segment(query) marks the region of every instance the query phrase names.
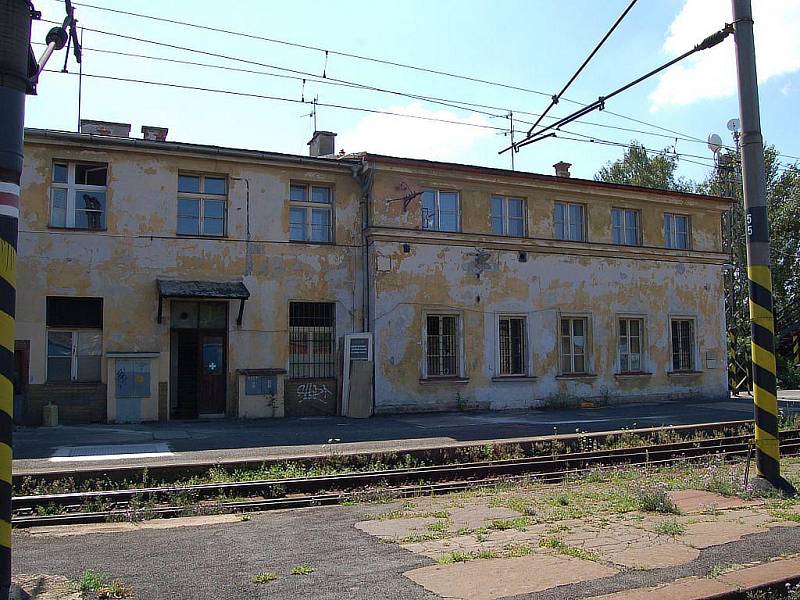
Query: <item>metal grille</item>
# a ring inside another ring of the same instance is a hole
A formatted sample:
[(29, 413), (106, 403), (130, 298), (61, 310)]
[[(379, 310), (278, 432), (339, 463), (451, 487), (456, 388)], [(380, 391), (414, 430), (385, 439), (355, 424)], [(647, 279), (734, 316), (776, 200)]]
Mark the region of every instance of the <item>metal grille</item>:
[(458, 317), (454, 315), (427, 315), (427, 376), (457, 376), (459, 372), (459, 364)]
[(526, 375), (525, 319), (521, 317), (503, 317), (499, 321), (500, 355), (500, 375)]
[(686, 371), (693, 370), (694, 366), (693, 359), (693, 344), (694, 346), (693, 323), (691, 320), (672, 320), (672, 344), (673, 370), (680, 371)]
[(297, 379), (308, 378), (335, 378), (335, 324), (334, 319), (335, 305), (331, 303), (292, 302), (290, 306), (289, 327), (289, 377)]

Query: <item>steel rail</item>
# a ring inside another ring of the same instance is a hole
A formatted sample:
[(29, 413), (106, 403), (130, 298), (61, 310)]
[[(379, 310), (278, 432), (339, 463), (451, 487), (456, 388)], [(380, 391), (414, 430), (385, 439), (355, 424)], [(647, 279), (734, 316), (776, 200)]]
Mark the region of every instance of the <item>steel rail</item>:
[[(169, 506), (141, 509), (140, 513), (152, 518), (170, 518), (190, 515), (236, 513), (304, 508), (335, 505), (343, 502), (368, 498), (369, 491), (335, 492), (219, 503), (202, 508), (181, 506)], [(518, 475), (487, 478), (479, 480), (464, 480), (381, 488), (380, 494), (398, 499), (423, 495), (433, 495), (487, 488), (501, 483), (522, 482), (534, 479), (539, 482), (552, 483), (593, 470), (609, 470), (620, 465), (597, 465), (550, 473)], [(81, 512), (20, 517), (14, 520), (14, 527), (23, 528), (47, 526), (72, 525), (134, 520), (137, 510), (109, 510), (111, 511)], [(691, 461), (689, 457), (680, 456), (662, 460), (626, 463), (628, 467), (649, 467), (670, 465), (679, 460)], [(800, 438), (791, 441), (784, 455), (800, 454)], [(748, 449), (726, 452), (726, 456), (747, 455)]]
[[(382, 471), (352, 473), (334, 476), (182, 486), (15, 497), (12, 508), (17, 515), (13, 522), (16, 527), (28, 527), (43, 524), (59, 524), (108, 520), (138, 510), (134, 505), (139, 501), (173, 500), (180, 495), (196, 503), (226, 495), (262, 496), (258, 499), (233, 503), (215, 503), (213, 511), (260, 510), (335, 503), (371, 488), (382, 488), (385, 492), (400, 493), (411, 481), (416, 483), (409, 488), (422, 493), (426, 488), (447, 490), (449, 485), (486, 486), (486, 482), (519, 477), (535, 477), (540, 480), (562, 478), (567, 474), (605, 467), (624, 465), (655, 465), (719, 455), (728, 457), (748, 454), (751, 436), (733, 436), (707, 440), (625, 448), (615, 451), (587, 452), (562, 455)], [(784, 451), (792, 454), (800, 452), (800, 430), (782, 432)], [(164, 506), (141, 509), (153, 516), (171, 516), (187, 513), (187, 507)], [(110, 511), (82, 512), (81, 508), (92, 502), (111, 506)], [(31, 515), (38, 507), (62, 508), (65, 512), (55, 515)], [(306, 496), (292, 497), (286, 494), (302, 494)], [(328, 492), (328, 490), (346, 490), (342, 492)]]

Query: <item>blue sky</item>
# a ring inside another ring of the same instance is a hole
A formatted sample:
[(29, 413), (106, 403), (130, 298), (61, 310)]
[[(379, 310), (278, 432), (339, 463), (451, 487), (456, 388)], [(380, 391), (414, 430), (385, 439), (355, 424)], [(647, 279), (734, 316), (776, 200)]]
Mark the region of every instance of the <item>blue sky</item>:
[[(202, 0), (149, 1), (87, 0), (89, 4), (138, 12), (488, 79), (551, 94), (559, 90), (630, 0), (427, 1), (375, 2), (368, 7), (338, 2), (270, 2), (243, 0), (232, 3)], [(137, 137), (142, 124), (169, 127), (172, 140), (304, 154), (312, 131), (309, 105), (87, 78), (83, 78), (82, 117), (131, 123)], [(334, 55), (319, 52), (100, 11), (77, 3), (75, 10), (81, 26), (194, 48), (310, 73), (399, 91), (501, 107), (486, 111), (498, 116), (510, 110), (540, 112), (548, 104), (548, 97)], [(86, 30), (83, 72), (297, 99), (318, 96), (321, 103), (345, 105), (507, 128), (508, 119), (394, 95), (275, 77), (160, 62), (97, 52), (100, 48), (292, 75), (282, 71), (157, 46)], [(640, 0), (565, 96), (585, 103), (597, 98), (687, 49), (731, 19), (729, 0)], [(607, 102), (607, 109), (705, 140), (711, 131), (730, 141), (726, 121), (739, 115), (734, 82), (733, 41), (730, 37), (723, 44)], [(318, 128), (338, 132), (337, 147), (349, 152), (368, 151), (509, 168), (511, 155), (496, 153), (510, 142), (500, 131), (319, 106)], [(800, 90), (800, 0), (754, 0), (763, 130), (766, 140), (785, 154), (800, 156), (797, 113)], [(602, 165), (621, 156), (623, 148), (552, 139), (525, 147), (516, 156), (516, 169), (549, 173), (560, 159), (573, 163), (572, 175), (590, 178)], [(38, 96), (27, 99), (27, 126), (75, 131), (77, 124), (77, 76), (46, 72), (41, 78)], [(602, 111), (566, 128), (578, 134), (627, 143), (636, 138), (650, 148), (676, 147), (677, 153), (710, 157), (706, 144), (614, 129), (620, 127), (656, 132), (660, 131)], [(679, 168), (682, 175), (700, 179), (707, 171), (703, 159), (688, 157)], [(45, 19), (62, 20), (64, 4), (57, 0), (36, 0)], [(32, 41), (42, 42), (50, 23), (35, 23)], [(563, 100), (550, 114), (562, 116), (576, 108)], [(64, 51), (52, 58), (47, 68), (61, 70)], [(77, 73), (77, 65), (70, 58), (69, 70)]]

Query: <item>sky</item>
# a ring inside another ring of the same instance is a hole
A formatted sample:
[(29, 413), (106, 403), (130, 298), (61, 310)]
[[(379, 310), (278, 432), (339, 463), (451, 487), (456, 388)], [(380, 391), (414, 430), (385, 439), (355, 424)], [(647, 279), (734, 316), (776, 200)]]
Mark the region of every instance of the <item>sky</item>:
[[(89, 0), (74, 2), (84, 45), (80, 109), (81, 118), (132, 123), (131, 136), (140, 136), (141, 125), (169, 127), (169, 140), (306, 155), (314, 125), (312, 100), (317, 97), (316, 128), (337, 133), (336, 146), (349, 153), (362, 151), (505, 168), (511, 168), (511, 152), (497, 153), (509, 145), (510, 112), (514, 115), (517, 141), (540, 114), (627, 6), (631, 0), (413, 0), (373, 2), (367, 9), (340, 2), (238, 0), (235, 4), (208, 0), (153, 1)], [(738, 116), (733, 36), (718, 46), (695, 55), (608, 101), (605, 108), (563, 128), (562, 139), (548, 139), (523, 147), (514, 157), (516, 170), (550, 173), (558, 160), (572, 163), (572, 176), (590, 178), (604, 165), (623, 156), (624, 148), (590, 140), (628, 144), (635, 139), (654, 151), (667, 148), (680, 156), (679, 174), (700, 181), (714, 164), (705, 141), (712, 132), (731, 142), (727, 121)], [(681, 54), (731, 20), (730, 0), (640, 0), (548, 115), (561, 117)], [(753, 0), (762, 128), (766, 142), (776, 145), (788, 164), (800, 157), (800, 0)], [(71, 54), (63, 74), (65, 50), (54, 55), (40, 79), (38, 95), (27, 97), (26, 126), (75, 132), (78, 121), (78, 67)], [(215, 32), (100, 10), (99, 6), (245, 33), (252, 37)], [(62, 21), (65, 9), (61, 0), (35, 0), (44, 20)], [(496, 85), (344, 56), (336, 51), (488, 81)], [(51, 23), (36, 22), (31, 36), (37, 56)], [(214, 65), (218, 68), (112, 54), (117, 52)], [(199, 50), (206, 54), (157, 45), (142, 40)], [(98, 76), (132, 79), (139, 82), (109, 80)], [(166, 83), (183, 87), (156, 86), (144, 81)], [(187, 88), (234, 92), (238, 95)]]

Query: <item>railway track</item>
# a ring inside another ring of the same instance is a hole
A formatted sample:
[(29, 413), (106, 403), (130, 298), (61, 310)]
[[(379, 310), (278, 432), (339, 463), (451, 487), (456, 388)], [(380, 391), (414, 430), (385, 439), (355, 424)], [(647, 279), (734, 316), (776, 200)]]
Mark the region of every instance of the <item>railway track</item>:
[[(557, 481), (568, 475), (594, 469), (625, 465), (665, 465), (680, 460), (698, 459), (718, 455), (728, 458), (747, 455), (752, 437), (739, 435), (663, 444), (655, 444), (636, 447), (510, 459), (350, 473), (329, 476), (190, 485), (179, 485), (14, 497), (12, 501), (13, 525), (18, 528), (48, 525), (92, 523), (139, 518), (170, 517), (207, 512), (247, 512), (335, 504), (377, 491), (397, 497), (451, 492), (491, 485), (503, 481), (533, 477), (542, 481)], [(784, 455), (800, 454), (800, 430), (781, 431), (781, 448)]]

